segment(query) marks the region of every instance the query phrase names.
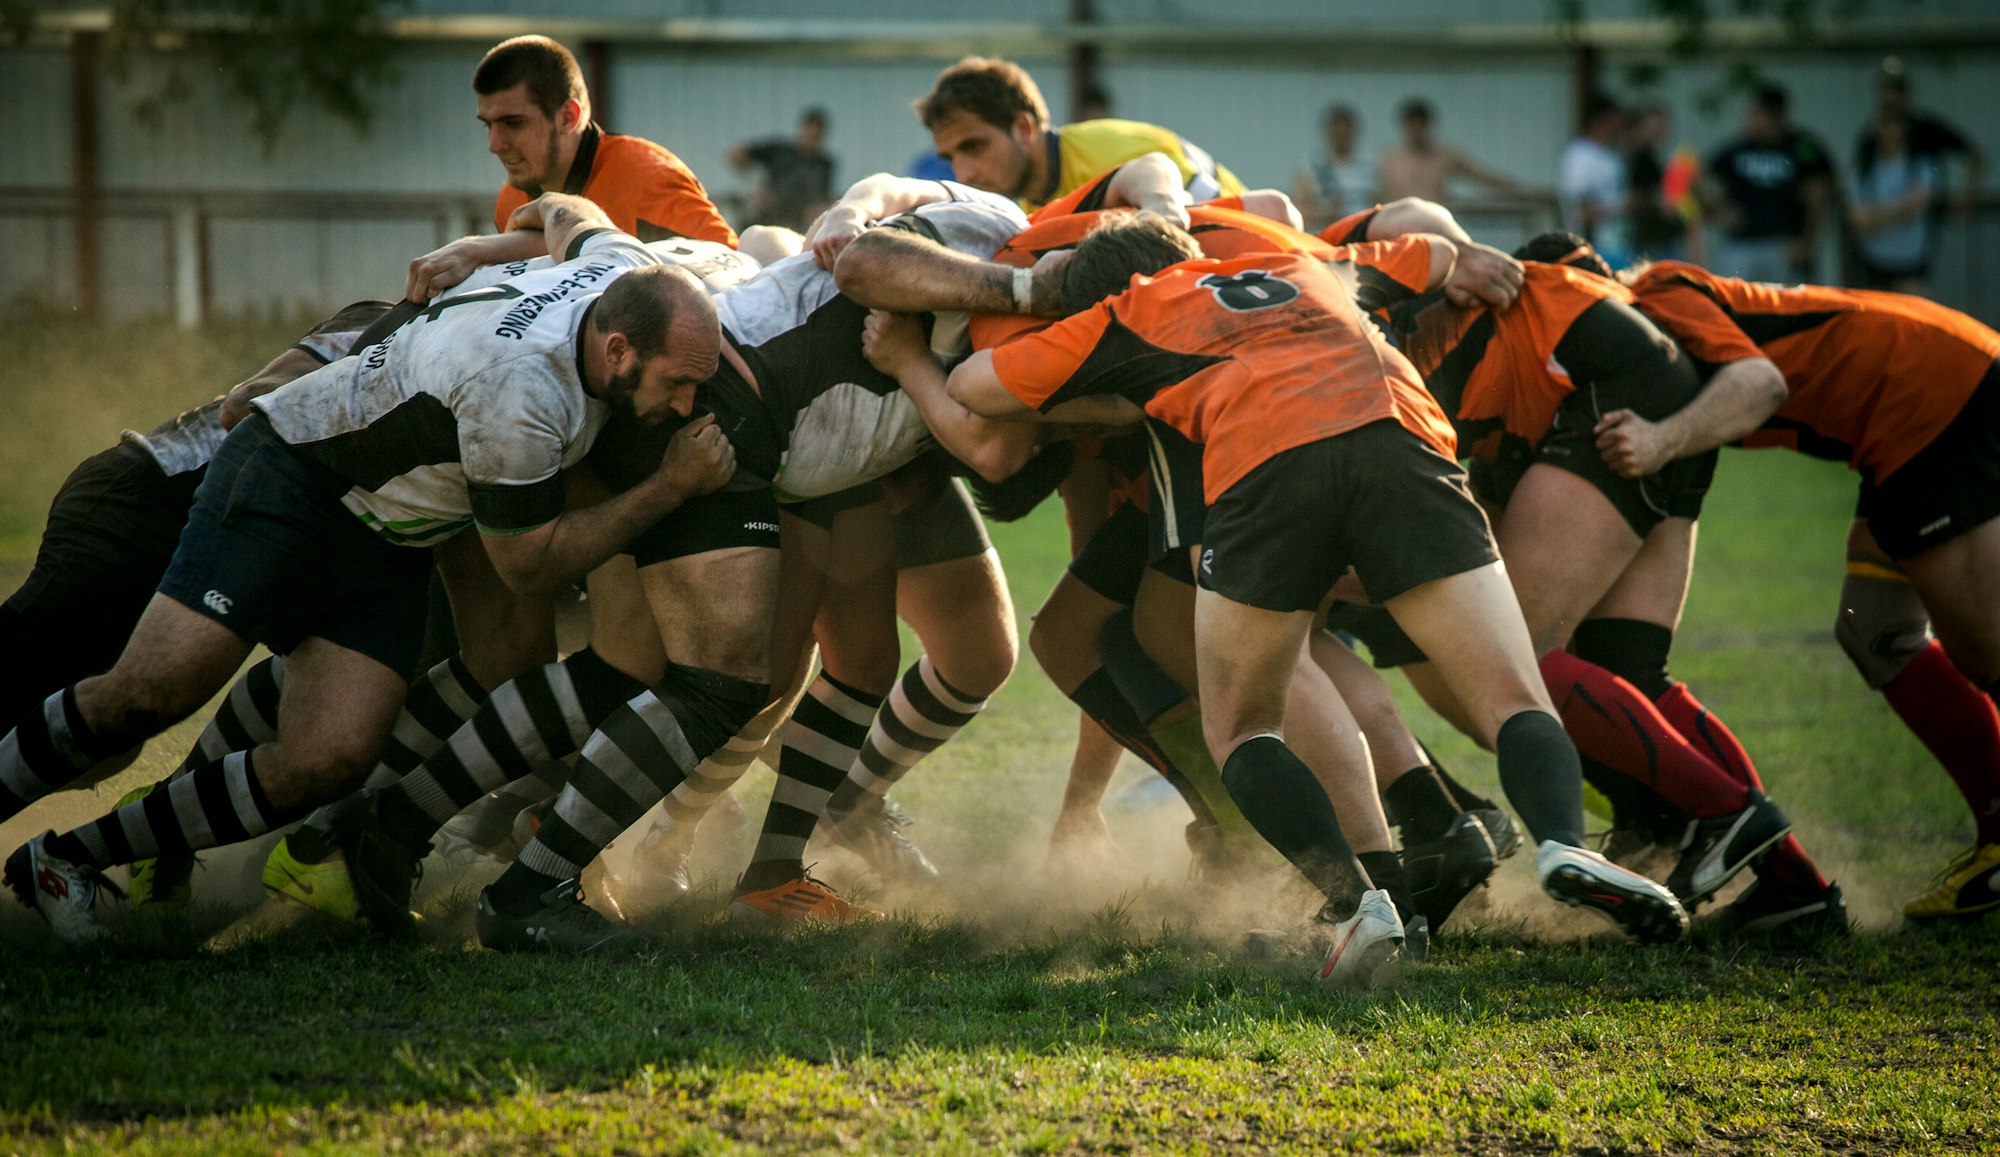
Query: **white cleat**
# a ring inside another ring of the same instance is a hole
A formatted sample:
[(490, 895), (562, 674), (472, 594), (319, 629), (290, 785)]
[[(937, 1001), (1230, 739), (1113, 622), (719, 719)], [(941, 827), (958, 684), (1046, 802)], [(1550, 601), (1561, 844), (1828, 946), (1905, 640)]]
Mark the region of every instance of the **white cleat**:
[(125, 893), (94, 867), (70, 863), (48, 853), (45, 844), (55, 833), (51, 830), (25, 844), (9, 857), (4, 868), (4, 881), (24, 904), (33, 908), (44, 918), (57, 940), (67, 944), (86, 944), (108, 939), (113, 933), (98, 920), (109, 907), (121, 904)]
[(1379, 889), (1364, 892), (1355, 916), (1332, 925), (1332, 943), (1317, 975), (1320, 980), (1348, 989), (1365, 989), (1375, 984), (1378, 970), (1398, 955), (1405, 938), (1404, 926), (1389, 895)]
[(1635, 939), (1654, 942), (1667, 942), (1679, 939), (1687, 932), (1688, 918), (1679, 901), (1668, 889), (1644, 876), (1621, 867), (1587, 849), (1544, 840), (1538, 848), (1535, 867), (1538, 880), (1546, 894), (1570, 906), (1587, 908), (1604, 914)]

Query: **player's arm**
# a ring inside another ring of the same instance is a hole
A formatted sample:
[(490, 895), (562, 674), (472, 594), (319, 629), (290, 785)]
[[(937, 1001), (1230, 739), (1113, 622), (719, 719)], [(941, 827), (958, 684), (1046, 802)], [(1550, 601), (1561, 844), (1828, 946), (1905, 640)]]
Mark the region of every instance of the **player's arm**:
[(509, 221), (509, 231), (540, 231), (545, 244), (544, 252), (558, 261), (571, 260), (575, 245), (587, 233), (605, 230), (618, 231), (615, 223), (606, 211), (587, 198), (563, 193), (545, 193), (518, 209)]
[(1187, 208), (1190, 198), (1182, 182), (1181, 170), (1169, 156), (1160, 152), (1151, 152), (1126, 162), (1116, 170), (1105, 188), (1104, 207), (1126, 207), (1158, 213), (1184, 230), (1189, 224)]
[(1275, 188), (1267, 188), (1248, 191), (1237, 196), (1243, 211), (1272, 220), (1302, 231), (1304, 227), (1304, 217), (1292, 197)]
[(820, 267), (831, 270), (845, 247), (863, 234), (871, 223), (930, 204), (949, 200), (950, 192), (939, 182), (878, 173), (855, 182), (837, 201), (816, 219), (806, 234), (806, 244), (812, 248)]
[[(458, 285), (481, 267), (531, 259), (556, 253), (567, 254), (576, 234), (587, 229), (616, 228), (607, 213), (585, 198), (550, 192), (524, 204), (511, 215), (505, 232), (462, 238), (411, 262), (406, 280), (405, 300), (422, 304)], [(562, 231), (553, 235), (548, 231), (551, 220), (561, 223)]]
[(659, 469), (638, 484), (603, 503), (575, 509), (563, 509), (563, 482), (560, 474), (525, 486), (472, 486), (475, 518), (486, 550), (498, 574), (511, 590), (525, 596), (550, 595), (580, 580), (629, 545), (641, 533), (689, 499), (719, 489), (735, 471), (735, 451), (710, 415), (704, 415), (678, 430), (668, 444)]
[(894, 314), (875, 309), (864, 325), (863, 352), (875, 368), (896, 379), (915, 404), (940, 446), (992, 483), (1012, 477), (1036, 453), (1042, 434), (1035, 426), (1017, 421), (998, 421), (977, 415), (947, 393), (945, 372), (933, 355), (915, 318), (907, 314)]
[(839, 292), (867, 307), (905, 313), (952, 310), (980, 313), (1030, 313), (1051, 318), (1059, 313), (1060, 272), (1068, 253), (1045, 255), (1032, 270), (1021, 270), (959, 253), (910, 230), (885, 227), (870, 230), (847, 246), (832, 270)]
[(266, 364), (263, 368), (231, 389), (225, 397), (218, 419), (225, 430), (232, 428), (251, 412), (251, 401), (327, 364), (307, 350), (291, 347)]
[(1415, 232), (1431, 233), (1441, 235), (1457, 243), (1469, 243), (1471, 239), (1447, 208), (1436, 202), (1418, 197), (1405, 197), (1382, 205), (1375, 209), (1368, 222), (1365, 240), (1379, 241)]
[(1758, 357), (1729, 363), (1718, 370), (1695, 398), (1680, 410), (1654, 424), (1625, 409), (1611, 411), (1600, 420), (1595, 429), (1599, 452), (1616, 474), (1633, 479), (1653, 474), (1670, 462), (1736, 442), (1762, 426), (1786, 399), (1789, 391), (1783, 375), (1769, 358)]

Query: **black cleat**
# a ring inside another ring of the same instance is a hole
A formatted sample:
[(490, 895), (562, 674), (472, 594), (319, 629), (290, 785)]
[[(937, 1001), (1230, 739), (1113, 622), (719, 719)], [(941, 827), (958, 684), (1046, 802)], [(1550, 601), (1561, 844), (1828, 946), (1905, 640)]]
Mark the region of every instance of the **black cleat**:
[(579, 880), (571, 878), (540, 894), (537, 909), (524, 915), (511, 917), (500, 914), (492, 903), (490, 887), (482, 892), (475, 906), (475, 930), (482, 946), (497, 951), (548, 951), (576, 954), (638, 946), (648, 942), (642, 933), (615, 923), (585, 904)]
[(1519, 826), (1510, 814), (1497, 806), (1471, 810), (1469, 814), (1477, 818), (1484, 827), (1493, 847), (1495, 861), (1508, 859), (1518, 852), (1523, 842)]
[(907, 814), (884, 798), (870, 794), (850, 810), (838, 815), (828, 812), (829, 829), (840, 844), (863, 859), (880, 876), (900, 883), (921, 884), (938, 879), (938, 870), (921, 849), (902, 831), (911, 821)]
[(1759, 879), (1714, 917), (1711, 923), (1721, 934), (1730, 936), (1809, 940), (1848, 936), (1851, 930), (1843, 895), (1837, 883), (1830, 883), (1821, 891), (1800, 893), (1772, 886), (1767, 880)]
[(1460, 902), (1494, 873), (1497, 857), (1495, 847), (1481, 819), (1465, 813), (1437, 840), (1405, 846), (1401, 858), (1411, 886), (1411, 896), (1416, 913), (1427, 919), (1430, 928), (1440, 928)]
[(378, 792), (364, 790), (334, 806), (332, 840), (345, 863), (358, 911), (376, 932), (386, 935), (406, 934), (415, 924), (409, 905), (415, 884), (421, 876), (421, 861), (431, 848), (427, 841), (420, 849), (410, 849), (382, 824), (377, 808)]
[(1678, 862), (1668, 878), (1667, 885), (1687, 910), (1701, 903), (1790, 832), (1792, 826), (1781, 810), (1761, 793), (1752, 791), (1749, 805), (1730, 815), (1691, 821), (1682, 840)]

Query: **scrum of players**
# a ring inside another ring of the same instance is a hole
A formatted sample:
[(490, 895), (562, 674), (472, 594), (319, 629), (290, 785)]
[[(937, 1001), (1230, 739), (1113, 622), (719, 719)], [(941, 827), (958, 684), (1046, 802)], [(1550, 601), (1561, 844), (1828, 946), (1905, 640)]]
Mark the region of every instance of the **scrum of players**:
[[(936, 877), (890, 791), (976, 716), (1016, 666), (1014, 607), (981, 516), (1007, 521), (1060, 496), (1074, 559), (1035, 618), (1030, 649), (1084, 721), (1053, 848), (1107, 848), (1097, 805), (1124, 750), (1168, 780), (1194, 814), (1186, 838), (1201, 879), (1271, 879), (1272, 849), (1325, 898), (1303, 931), (1323, 980), (1365, 987), (1393, 960), (1422, 961), (1433, 929), (1522, 848), (1544, 893), (1651, 942), (1685, 936), (1690, 914), (1746, 869), (1755, 882), (1709, 919), (1725, 935), (1823, 938), (1848, 931), (1840, 888), (1820, 873), (1732, 730), (1667, 670), (1719, 446), (1774, 445), (1849, 461), (1863, 477), (1837, 631), (1846, 653), (1958, 782), (1978, 820), (1977, 842), (1906, 908), (1912, 919), (1968, 917), (1999, 906), (2000, 832), (2000, 335), (1955, 312), (1903, 295), (1741, 283), (1672, 261), (1616, 275), (1573, 235), (1545, 234), (1511, 256), (1474, 242), (1442, 207), (1415, 199), (1372, 208), (1310, 236), (1283, 194), (1253, 190), (1171, 131), (1115, 119), (1053, 127), (1033, 80), (1007, 61), (966, 59), (914, 105), (957, 180), (863, 179), (802, 235), (758, 227), (737, 238), (671, 152), (594, 126), (576, 62), (555, 42), (527, 36), (496, 46), (474, 74), (479, 116), (507, 173), (495, 228), (412, 261), (401, 301), (349, 305), (219, 399), (82, 463), (58, 494), (35, 570), (0, 620), (13, 652), (46, 655), (0, 687), (0, 820), (118, 771), (147, 740), (229, 691), (183, 764), (90, 824), (33, 839), (6, 859), (5, 882), (67, 942), (115, 936), (118, 910), (186, 901), (198, 852), (282, 832), (262, 869), (269, 893), (388, 935), (406, 931), (421, 861), (442, 849), (508, 861), (475, 903), (476, 936), (489, 949), (587, 951), (644, 939), (608, 898), (585, 893), (584, 870), (630, 828), (641, 846), (620, 887), (667, 902), (686, 892), (693, 833), (759, 753), (775, 747), (777, 784), (728, 912), (759, 923), (875, 917), (807, 873), (810, 841), (835, 840), (893, 886)], [(1509, 812), (1458, 783), (1405, 724), (1379, 670), (1397, 666), (1436, 713), (1494, 755)], [(590, 644), (558, 657), (554, 605), (586, 588)], [(1586, 783), (1609, 802), (1615, 826), (1602, 855), (1584, 845)], [(902, 667), (898, 617), (923, 647)], [(1665, 884), (1626, 866), (1652, 857)]]

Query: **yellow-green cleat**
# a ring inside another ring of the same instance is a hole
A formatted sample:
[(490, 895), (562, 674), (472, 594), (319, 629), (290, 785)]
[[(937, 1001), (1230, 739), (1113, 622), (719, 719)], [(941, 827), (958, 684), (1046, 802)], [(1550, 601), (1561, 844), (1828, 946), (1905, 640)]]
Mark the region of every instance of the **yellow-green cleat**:
[(1985, 843), (1976, 845), (1955, 857), (1936, 878), (1932, 890), (1910, 901), (1904, 909), (1907, 918), (1919, 921), (1954, 918), (1972, 919), (2000, 908), (2000, 843)]
[(261, 875), (263, 886), (270, 896), (287, 900), (340, 921), (361, 924), (359, 907), (345, 861), (337, 852), (325, 861), (317, 863), (304, 862), (292, 856), (288, 837), (277, 844), (268, 856)]
[[(134, 909), (148, 906), (187, 905), (192, 901), (192, 874), (200, 859), (193, 853), (174, 853), (136, 861), (127, 867), (126, 903)], [(168, 779), (134, 788), (119, 799), (116, 806), (120, 808), (139, 801), (166, 787)]]

